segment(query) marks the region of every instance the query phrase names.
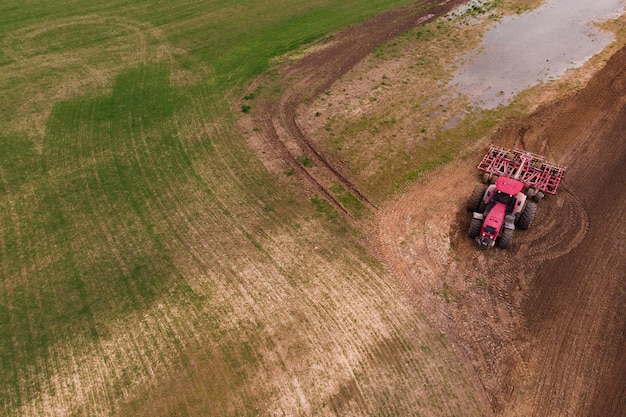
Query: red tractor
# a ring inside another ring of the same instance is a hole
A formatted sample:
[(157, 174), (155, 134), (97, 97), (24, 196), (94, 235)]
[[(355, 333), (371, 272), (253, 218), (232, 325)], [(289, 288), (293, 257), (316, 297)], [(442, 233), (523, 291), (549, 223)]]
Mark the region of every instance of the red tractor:
[(506, 149), (492, 145), (478, 166), (482, 172), (483, 182), (491, 185), (480, 185), (476, 186), (468, 202), (468, 210), (474, 212), (468, 233), (469, 237), (474, 238), (482, 248), (496, 246), (505, 249), (511, 245), (514, 229), (519, 228), (524, 230), (529, 228), (537, 210), (537, 204), (546, 194), (555, 194), (567, 167), (546, 163), (542, 156), (517, 149)]

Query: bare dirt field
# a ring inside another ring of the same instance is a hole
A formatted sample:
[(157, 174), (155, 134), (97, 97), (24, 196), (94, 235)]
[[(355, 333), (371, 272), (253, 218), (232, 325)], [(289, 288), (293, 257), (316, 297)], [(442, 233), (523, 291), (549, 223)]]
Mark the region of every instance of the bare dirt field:
[[(325, 90), (382, 42), (445, 13), (464, 1), (424, 1), (421, 5), (383, 15), (333, 36), (319, 49), (285, 66), (281, 92), (260, 102), (251, 114), (255, 126), (259, 127), (249, 141), (271, 171), (280, 174), (290, 170), (308, 192), (324, 196), (349, 217), (355, 213), (330, 189), (337, 184), (352, 192), (362, 206), (367, 207), (373, 216), (352, 220), (371, 232), (365, 236), (366, 245), (380, 258), (414, 300), (417, 309), (440, 328), (457, 345), (459, 358), (466, 363), (467, 372), (475, 374), (490, 404), (484, 413), (500, 416), (626, 416), (626, 205), (626, 49), (618, 50), (582, 89), (541, 107), (531, 115), (498, 128), (495, 135), (462, 151), (455, 160), (418, 179), (407, 189), (381, 204), (364, 193), (344, 165), (317, 146), (298, 115), (298, 109)], [(511, 250), (480, 251), (465, 233), (470, 219), (463, 206), (477, 179), (476, 165), (489, 142), (510, 147), (517, 146), (531, 151), (545, 153), (549, 160), (570, 167), (558, 194), (542, 201), (532, 229), (516, 234)], [(312, 161), (310, 168), (299, 159), (304, 155)]]

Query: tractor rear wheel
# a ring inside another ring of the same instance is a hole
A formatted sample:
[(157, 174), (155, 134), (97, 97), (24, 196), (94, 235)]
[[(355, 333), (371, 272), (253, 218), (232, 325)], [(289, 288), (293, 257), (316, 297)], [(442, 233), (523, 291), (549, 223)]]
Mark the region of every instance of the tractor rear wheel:
[(505, 228), (500, 235), (498, 243), (498, 246), (503, 249), (508, 249), (512, 241), (513, 235), (513, 229), (507, 229)]
[(482, 227), (482, 220), (477, 218), (472, 218), (472, 220), (468, 231), (468, 235), (470, 238), (474, 238), (478, 236)]
[(529, 228), (535, 215), (537, 208), (537, 204), (533, 202), (527, 202), (525, 207), (520, 216), (517, 225), (520, 229), (525, 230)]
[(467, 207), (468, 211), (479, 211), (481, 201), (482, 201), (485, 192), (487, 188), (483, 185), (477, 185), (474, 189), (467, 203)]

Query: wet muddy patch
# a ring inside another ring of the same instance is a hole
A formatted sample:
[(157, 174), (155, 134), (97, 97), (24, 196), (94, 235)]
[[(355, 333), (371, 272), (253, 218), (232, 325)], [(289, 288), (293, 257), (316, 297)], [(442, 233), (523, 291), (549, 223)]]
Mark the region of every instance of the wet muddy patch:
[(619, 17), (624, 11), (624, 0), (599, 0), (591, 2), (584, 0), (547, 0), (543, 5), (532, 11), (523, 14), (504, 17), (486, 32), (482, 43), (478, 48), (460, 57), (458, 61), (459, 67), (452, 80), (448, 85), (463, 95), (468, 95), (474, 106), (486, 109), (491, 109), (510, 102), (518, 93), (535, 85), (559, 78), (569, 69), (581, 67), (590, 57), (602, 50), (614, 40), (614, 34), (599, 30), (593, 23)]

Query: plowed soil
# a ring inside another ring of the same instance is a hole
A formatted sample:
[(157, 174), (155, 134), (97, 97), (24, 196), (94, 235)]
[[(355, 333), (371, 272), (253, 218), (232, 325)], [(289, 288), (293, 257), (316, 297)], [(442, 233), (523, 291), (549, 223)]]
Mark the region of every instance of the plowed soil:
[[(464, 1), (426, 1), (411, 8), (392, 12), (337, 34), (318, 50), (286, 66), (281, 93), (262, 102), (253, 112), (254, 125), (260, 127), (250, 141), (270, 170), (277, 173), (292, 169), (308, 191), (323, 195), (344, 213), (348, 211), (330, 190), (331, 184), (341, 183), (375, 214), (375, 223), (367, 243), (403, 285), (423, 314), (436, 323), (459, 347), (459, 359), (466, 361), (477, 374), (490, 404), (485, 414), (503, 416), (626, 416), (626, 220), (626, 48), (617, 52), (583, 89), (545, 106), (523, 120), (501, 127), (491, 141), (500, 145), (545, 153), (549, 160), (570, 167), (558, 193), (543, 200), (530, 230), (516, 233), (511, 250), (480, 251), (465, 233), (470, 220), (463, 204), (477, 181), (476, 165), (485, 150), (486, 142), (465, 151), (459, 159), (418, 180), (412, 187), (379, 207), (360, 191), (341, 165), (317, 149), (298, 117), (298, 108), (327, 88), (379, 44), (416, 25), (443, 14)], [(314, 160), (309, 170), (296, 160), (302, 154)]]

